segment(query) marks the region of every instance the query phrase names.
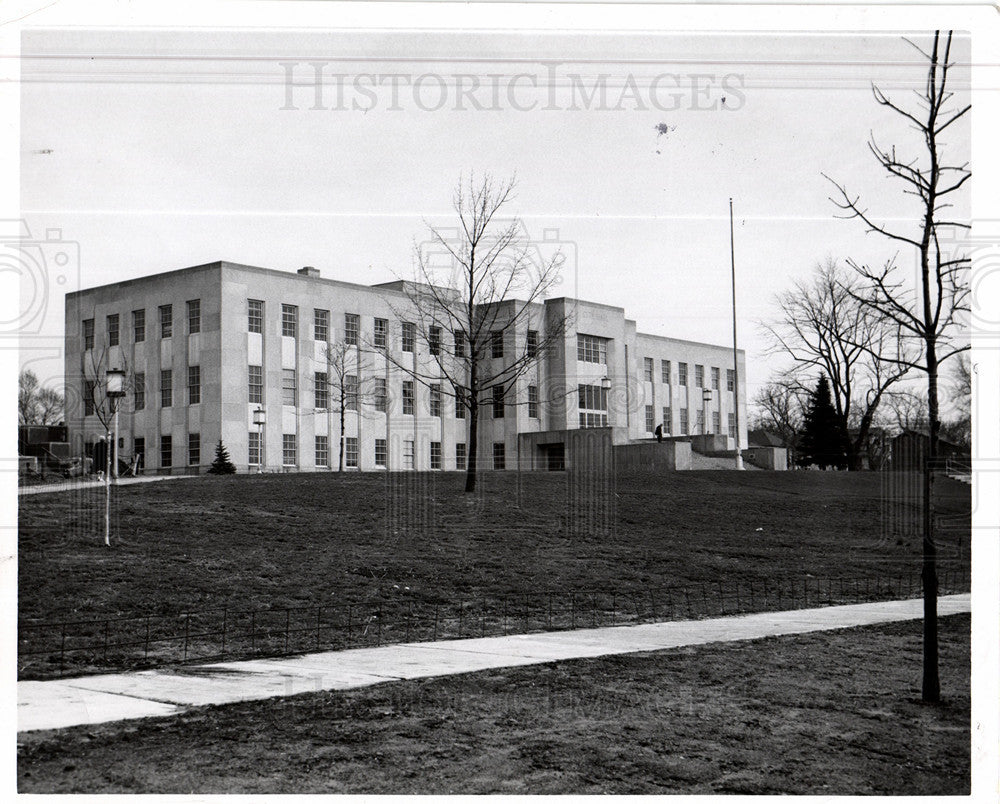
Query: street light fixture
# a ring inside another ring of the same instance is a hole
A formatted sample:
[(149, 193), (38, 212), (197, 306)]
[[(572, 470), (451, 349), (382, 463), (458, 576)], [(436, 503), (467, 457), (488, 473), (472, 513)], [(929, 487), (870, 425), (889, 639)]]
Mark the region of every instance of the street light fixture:
[(106, 433), (107, 440), (112, 442), (108, 444), (106, 452), (105, 491), (105, 546), (110, 546), (110, 494), (112, 463), (113, 462), (115, 480), (117, 485), (118, 469), (118, 406), (120, 399), (126, 395), (125, 386), (125, 371), (113, 367), (105, 372), (105, 394), (110, 404), (113, 416), (113, 441), (111, 441), (111, 433)]
[(708, 434), (709, 430), (708, 406), (712, 399), (712, 390), (708, 388), (704, 388), (702, 393), (703, 399), (703, 434)]
[(253, 424), (258, 427), (259, 435), (259, 451), (258, 474), (262, 473), (265, 453), (263, 439), (263, 429), (266, 422), (266, 413), (262, 407), (258, 406), (253, 412)]

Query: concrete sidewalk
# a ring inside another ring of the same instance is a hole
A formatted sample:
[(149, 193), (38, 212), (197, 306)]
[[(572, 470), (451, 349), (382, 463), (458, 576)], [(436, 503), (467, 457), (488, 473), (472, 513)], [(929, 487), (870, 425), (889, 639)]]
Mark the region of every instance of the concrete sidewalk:
[[(74, 481), (70, 480), (64, 483), (56, 483), (25, 486), (18, 486), (18, 496), (26, 496), (95, 488), (104, 489), (104, 480), (80, 480)], [(117, 482), (113, 481), (111, 485), (124, 486), (170, 480), (190, 479), (196, 475), (167, 475), (159, 476), (152, 475), (148, 476), (128, 477), (119, 477)]]
[[(683, 646), (796, 634), (921, 618), (922, 600), (903, 600), (674, 622), (395, 645), (259, 660), (239, 661), (45, 681), (18, 682), (18, 731), (60, 728), (76, 725), (175, 714), (190, 706), (222, 704), (319, 691), (357, 688), (395, 680), (423, 678), (581, 658), (669, 649)], [(970, 612), (970, 594), (939, 598), (940, 615)]]

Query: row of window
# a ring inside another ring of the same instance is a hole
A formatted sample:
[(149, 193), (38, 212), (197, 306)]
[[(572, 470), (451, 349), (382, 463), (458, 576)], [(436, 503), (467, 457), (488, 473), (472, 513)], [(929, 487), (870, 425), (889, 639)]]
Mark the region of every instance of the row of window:
[[(678, 385), (684, 387), (688, 386), (689, 372), (689, 365), (680, 361), (677, 365), (678, 373)], [(661, 360), (661, 382), (668, 385), (672, 384), (671, 360)], [(705, 366), (696, 364), (694, 368), (694, 387), (705, 388)], [(648, 382), (654, 382), (654, 359), (647, 356), (644, 360), (644, 379)], [(710, 367), (711, 390), (720, 390), (720, 367)], [(726, 369), (727, 391), (733, 391), (735, 387), (735, 373), (733, 369)]]
[[(200, 366), (189, 366), (187, 372), (187, 380), (186, 391), (188, 405), (200, 404), (201, 381)], [(160, 372), (159, 390), (160, 394), (160, 407), (167, 408), (172, 407), (173, 397), (173, 374), (172, 370), (167, 369)], [(133, 409), (137, 411), (145, 409), (146, 405), (146, 373), (135, 373), (132, 379)], [(95, 415), (95, 400), (96, 382), (88, 380), (84, 385), (84, 415)]]
[[(386, 380), (382, 377), (367, 378), (363, 389), (357, 374), (344, 375), (342, 383), (331, 384), (329, 374), (325, 372), (314, 372), (314, 408), (327, 409), (332, 401), (338, 409), (342, 405), (345, 410), (358, 410), (361, 402), (371, 402), (377, 412), (386, 412), (388, 408), (388, 397)], [(261, 365), (249, 365), (248, 370), (248, 400), (250, 404), (263, 404), (263, 371)], [(298, 400), (295, 369), (282, 369), (282, 405), (296, 406)], [(401, 387), (402, 415), (415, 415), (415, 383), (411, 380), (404, 380)], [(442, 417), (442, 385), (429, 385), (429, 412), (431, 417)], [(504, 389), (500, 386), (495, 386), (492, 391), (492, 410), (494, 418), (503, 418), (505, 414)], [(538, 386), (528, 385), (528, 414), (530, 418), (539, 418)], [(465, 419), (465, 390), (460, 388), (456, 390), (455, 418)]]
[[(187, 323), (187, 333), (192, 334), (201, 332), (201, 314), (200, 299), (186, 301)], [(171, 338), (173, 334), (173, 305), (167, 304), (158, 307), (158, 320), (161, 339)], [(136, 343), (146, 341), (146, 309), (132, 310), (132, 340)], [(119, 314), (111, 314), (106, 317), (106, 331), (109, 346), (119, 346), (121, 341), (121, 327)], [(95, 320), (92, 318), (83, 320), (83, 330), (84, 350), (92, 350), (95, 344)]]
[[(201, 438), (199, 433), (189, 433), (187, 441), (187, 466), (198, 466), (201, 462)], [(170, 435), (160, 436), (159, 449), (159, 467), (164, 468), (171, 468), (173, 464), (173, 441)], [(137, 436), (134, 440), (134, 454), (139, 456), (139, 466), (146, 466), (146, 455), (145, 438)]]
[[(712, 412), (712, 426), (710, 431), (705, 430), (704, 410), (696, 410), (695, 433), (689, 433), (689, 410), (682, 407), (679, 412), (679, 435), (702, 434), (721, 434), (721, 414), (717, 411)], [(662, 430), (664, 435), (672, 435), (672, 409), (668, 407), (662, 407)], [(645, 410), (645, 430), (650, 433), (654, 432), (656, 426), (654, 409), (653, 405), (646, 405)], [(736, 438), (735, 413), (728, 413), (728, 437)]]
[[(298, 464), (297, 436), (293, 434), (282, 434), (282, 465), (292, 467)], [(329, 468), (333, 465), (331, 462), (329, 436), (317, 435), (315, 439), (315, 466)], [(262, 459), (262, 445), (260, 432), (248, 432), (248, 463), (252, 466), (260, 466)], [(357, 437), (344, 437), (344, 465), (348, 468), (357, 468), (359, 464), (359, 443)], [(374, 466), (386, 469), (388, 452), (386, 439), (374, 439)], [(402, 469), (415, 469), (414, 440), (408, 439), (403, 441), (402, 454)], [(442, 470), (442, 442), (433, 440), (430, 444), (430, 470)], [(493, 469), (505, 469), (505, 446), (503, 442), (495, 442), (493, 446)], [(466, 443), (460, 442), (455, 444), (456, 470), (465, 470), (467, 458)]]
[[(295, 305), (281, 304), (281, 336), (298, 338), (299, 308)], [(319, 341), (328, 341), (330, 333), (330, 310), (315, 308), (313, 312), (313, 339)], [(348, 345), (360, 345), (360, 315), (352, 313), (344, 313), (343, 342)], [(262, 300), (248, 299), (248, 332), (263, 333), (264, 304)], [(401, 325), (401, 349), (405, 352), (414, 352), (416, 347), (416, 324), (403, 321)], [(388, 341), (388, 319), (375, 317), (373, 329), (373, 347), (386, 348)], [(440, 355), (442, 347), (442, 328), (431, 325), (427, 333), (427, 342), (430, 355)], [(504, 355), (504, 331), (493, 331), (491, 335), (491, 357), (503, 359)], [(463, 331), (459, 330), (454, 333), (454, 355), (465, 357), (467, 340)], [(538, 331), (528, 329), (526, 346), (528, 357), (536, 357), (538, 348)]]

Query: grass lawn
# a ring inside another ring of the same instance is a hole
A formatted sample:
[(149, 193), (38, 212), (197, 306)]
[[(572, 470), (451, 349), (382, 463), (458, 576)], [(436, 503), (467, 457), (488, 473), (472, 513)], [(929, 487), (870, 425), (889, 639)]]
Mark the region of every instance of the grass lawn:
[(195, 709), (176, 717), (18, 735), (18, 790), (22, 793), (672, 793), (968, 795), (970, 787), (969, 615), (941, 619), (941, 674), (944, 703), (932, 707), (919, 702), (920, 621), (563, 663), (383, 685), (349, 692), (313, 693), (284, 699)]
[[(761, 584), (777, 584), (809, 602), (809, 580), (846, 576), (860, 592), (863, 579), (886, 574), (916, 576), (921, 545), (914, 527), (889, 529), (884, 475), (865, 473), (711, 471), (619, 476), (606, 494), (584, 484), (569, 487), (564, 473), (525, 474), (518, 509), (515, 473), (484, 473), (478, 494), (465, 496), (459, 474), (316, 474), (203, 477), (117, 488), (116, 523), (112, 549), (103, 546), (103, 490), (91, 488), (19, 499), (19, 614), (23, 648), (30, 622), (169, 615), (203, 609), (228, 610), (317, 606), (331, 606), (340, 629), (361, 630), (357, 607), (418, 607), (428, 618), (431, 605), (551, 592), (562, 596), (561, 627), (571, 627), (566, 593), (614, 589), (615, 599), (605, 596), (600, 606), (663, 615), (665, 589), (694, 583), (738, 589), (740, 609), (782, 606)], [(970, 490), (964, 484), (944, 479), (938, 485), (942, 568), (968, 567)], [(706, 601), (675, 598), (670, 600), (676, 614), (720, 613)], [(501, 626), (499, 604), (483, 603), (491, 633)], [(23, 677), (42, 677), (53, 668), (21, 661)], [(480, 615), (471, 609), (454, 613), (460, 630)], [(589, 527), (611, 510), (613, 527)], [(533, 626), (553, 625), (537, 610)], [(58, 631), (46, 635), (50, 645), (61, 639)], [(907, 507), (908, 522), (915, 523), (916, 508)], [(363, 623), (374, 634), (372, 613)], [(545, 605), (515, 600), (513, 606)], [(835, 601), (836, 586), (824, 590)]]

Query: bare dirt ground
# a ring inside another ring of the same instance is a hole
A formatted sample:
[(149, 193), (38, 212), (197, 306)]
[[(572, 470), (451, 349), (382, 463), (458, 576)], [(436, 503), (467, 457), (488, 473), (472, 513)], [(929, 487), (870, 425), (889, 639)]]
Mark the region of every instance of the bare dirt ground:
[(968, 795), (970, 786), (969, 616), (941, 619), (942, 705), (928, 707), (919, 701), (921, 642), (918, 622), (563, 663), (385, 685), (350, 692), (309, 694), (287, 699), (194, 709), (177, 717), (18, 735), (18, 790), (23, 793), (668, 793)]
[[(914, 501), (879, 473), (716, 471), (621, 475), (610, 484), (560, 473), (524, 474), (519, 493), (517, 473), (484, 473), (475, 496), (462, 494), (462, 476), (453, 473), (327, 474), (203, 477), (122, 487), (115, 491), (112, 548), (103, 546), (103, 489), (83, 489), (20, 499), (18, 544), (20, 677), (40, 677), (211, 656), (291, 651), (449, 636), (676, 618), (904, 596), (915, 588), (920, 550)], [(944, 479), (937, 484), (941, 570), (963, 572), (969, 567), (969, 486)], [(86, 624), (36, 627), (55, 620)], [(186, 612), (208, 611), (189, 621)]]

